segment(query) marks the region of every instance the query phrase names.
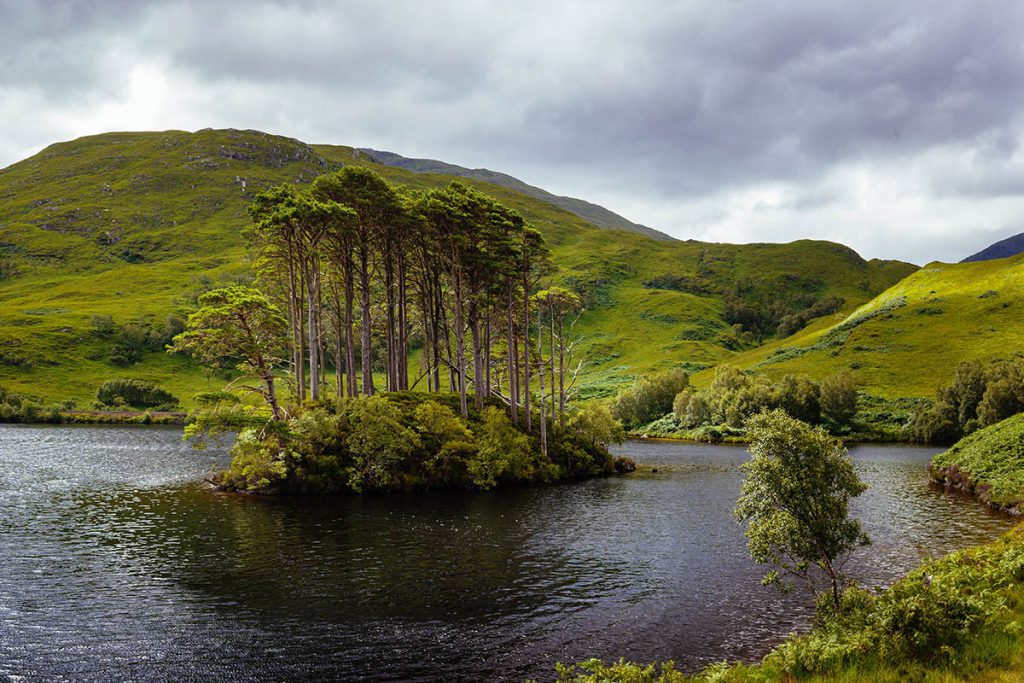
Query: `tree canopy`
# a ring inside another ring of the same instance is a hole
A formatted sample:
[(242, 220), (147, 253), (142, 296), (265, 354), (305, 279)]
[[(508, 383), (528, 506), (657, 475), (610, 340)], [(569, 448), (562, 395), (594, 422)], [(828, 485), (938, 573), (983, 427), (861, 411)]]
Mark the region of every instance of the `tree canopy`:
[[(851, 459), (840, 441), (819, 428), (813, 428), (777, 410), (756, 416), (747, 423), (752, 459), (743, 465), (745, 477), (735, 511), (738, 520), (747, 523), (748, 550), (756, 562), (774, 565), (792, 578), (803, 581), (816, 596), (820, 596), (819, 579), (824, 577), (833, 608), (839, 610), (841, 590), (847, 581), (842, 569), (849, 552), (870, 542), (859, 522), (849, 517), (849, 501), (868, 489), (856, 473)], [(793, 583), (782, 580), (777, 569), (765, 575), (765, 582), (788, 589)]]

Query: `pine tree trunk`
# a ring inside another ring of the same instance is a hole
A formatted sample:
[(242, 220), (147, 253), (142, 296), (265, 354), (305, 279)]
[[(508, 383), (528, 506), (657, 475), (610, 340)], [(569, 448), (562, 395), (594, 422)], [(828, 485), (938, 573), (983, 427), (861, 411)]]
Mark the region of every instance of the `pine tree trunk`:
[(511, 282), (507, 286), (506, 325), (507, 345), (507, 363), (509, 383), (508, 388), (511, 420), (514, 424), (519, 425), (518, 410), (517, 404), (518, 400), (517, 373), (515, 359), (515, 355), (513, 316), (513, 299)]
[(348, 397), (357, 397), (359, 393), (356, 371), (354, 338), (353, 331), (354, 277), (350, 252), (344, 255), (344, 296), (345, 300), (344, 309), (344, 331), (347, 391)]
[(361, 324), (361, 344), (362, 390), (365, 396), (372, 396), (375, 392), (372, 370), (370, 291), (370, 279), (368, 246), (364, 242), (359, 249), (360, 254)]
[(538, 369), (540, 400), (539, 399), (540, 413), (540, 436), (541, 452), (544, 457), (547, 457), (547, 432), (546, 409), (545, 386), (545, 376), (546, 374), (543, 356), (542, 329), (540, 309), (538, 311), (538, 338), (537, 343), (539, 368)]

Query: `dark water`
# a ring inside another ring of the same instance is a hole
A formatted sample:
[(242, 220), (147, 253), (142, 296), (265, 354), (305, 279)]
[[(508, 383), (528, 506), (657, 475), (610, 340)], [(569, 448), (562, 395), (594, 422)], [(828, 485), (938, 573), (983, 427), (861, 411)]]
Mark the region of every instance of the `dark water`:
[[(178, 430), (153, 428), (0, 427), (0, 677), (33, 680), (323, 679), (334, 678), (483, 680), (550, 676), (555, 662), (588, 658), (674, 659), (689, 669), (713, 660), (758, 657), (788, 632), (806, 627), (811, 613), (804, 594), (784, 597), (757, 584), (762, 569), (748, 561), (740, 527), (732, 519), (744, 448), (634, 442), (618, 449), (644, 463), (659, 465), (660, 473), (545, 488), (475, 494), (435, 494), (319, 500), (272, 500), (217, 494), (196, 483), (225, 453), (197, 453), (180, 444)], [(868, 584), (885, 584), (924, 558), (988, 539), (1013, 524), (975, 504), (928, 490), (925, 468), (933, 449), (865, 445), (851, 450), (863, 477), (873, 485), (856, 507), (876, 545), (857, 554), (849, 570)]]

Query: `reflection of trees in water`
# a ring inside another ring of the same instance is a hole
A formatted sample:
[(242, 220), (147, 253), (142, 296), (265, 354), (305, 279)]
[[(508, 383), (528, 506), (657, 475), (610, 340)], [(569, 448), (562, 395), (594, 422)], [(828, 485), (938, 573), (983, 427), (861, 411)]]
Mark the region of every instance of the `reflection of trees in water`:
[(68, 526), (85, 524), (103, 532), (100, 542), (116, 547), (134, 571), (164, 577), (202, 596), (202, 602), (236, 603), (247, 609), (272, 611), (278, 616), (342, 622), (392, 618), (446, 621), (543, 611), (554, 599), (570, 610), (573, 603), (589, 602), (604, 583), (619, 590), (628, 584), (623, 565), (596, 555), (573, 557), (573, 537), (587, 525), (601, 525), (599, 511), (618, 495), (612, 487), (579, 485), (471, 494), (435, 493), (307, 499), (261, 498), (219, 494), (193, 487), (98, 494), (83, 491), (76, 495)]

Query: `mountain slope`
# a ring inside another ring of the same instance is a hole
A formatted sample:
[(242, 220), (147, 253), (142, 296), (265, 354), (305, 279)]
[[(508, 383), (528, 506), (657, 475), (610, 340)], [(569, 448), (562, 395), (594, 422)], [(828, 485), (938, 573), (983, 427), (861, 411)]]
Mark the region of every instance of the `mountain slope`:
[(1016, 255), (1024, 251), (1024, 232), (994, 243), (973, 255), (963, 259), (962, 263), (983, 261), (1004, 258)]
[[(352, 163), (368, 166), (398, 184), (424, 190), (449, 183), (453, 176), (415, 172), (377, 163), (352, 147), (314, 145), (254, 131), (202, 131), (197, 132), (113, 133), (57, 144), (0, 172), (0, 385), (48, 401), (73, 398), (86, 407), (101, 380), (124, 376), (155, 380), (187, 402), (198, 391), (220, 388), (224, 382), (181, 357), (162, 354), (160, 335), (174, 330), (170, 314), (185, 315), (198, 293), (219, 285), (252, 278), (241, 231), (248, 223), (246, 208), (258, 190), (281, 182), (305, 183), (321, 173)], [(755, 301), (781, 292), (803, 297), (843, 296), (848, 310), (881, 292), (916, 268), (899, 262), (865, 261), (843, 245), (806, 241), (784, 245), (726, 245), (654, 240), (636, 233), (601, 229), (565, 210), (515, 190), (479, 180), (464, 180), (520, 212), (544, 234), (559, 270), (556, 279), (582, 293), (588, 309), (578, 322), (582, 356), (587, 362), (580, 383), (586, 395), (603, 395), (639, 374), (675, 366), (704, 367), (732, 357), (747, 341), (737, 340), (724, 316), (728, 295)], [(114, 347), (136, 344), (141, 329), (146, 339), (133, 363)]]
[(407, 158), (395, 153), (364, 148), (358, 149), (375, 162), (419, 173), (438, 174), (483, 181), (514, 190), (541, 200), (568, 211), (601, 228), (634, 232), (659, 240), (674, 240), (675, 238), (647, 226), (635, 223), (601, 206), (577, 198), (555, 195), (545, 190), (528, 184), (512, 176), (487, 169), (472, 169), (436, 160)]
[(776, 341), (733, 358), (733, 364), (777, 377), (789, 372), (822, 378), (843, 369), (852, 370), (863, 388), (880, 396), (932, 396), (938, 386), (948, 384), (957, 363), (965, 359), (994, 360), (1024, 356), (1024, 254), (1007, 259), (961, 264), (931, 263), (850, 314), (841, 313), (820, 321), (788, 339)]

